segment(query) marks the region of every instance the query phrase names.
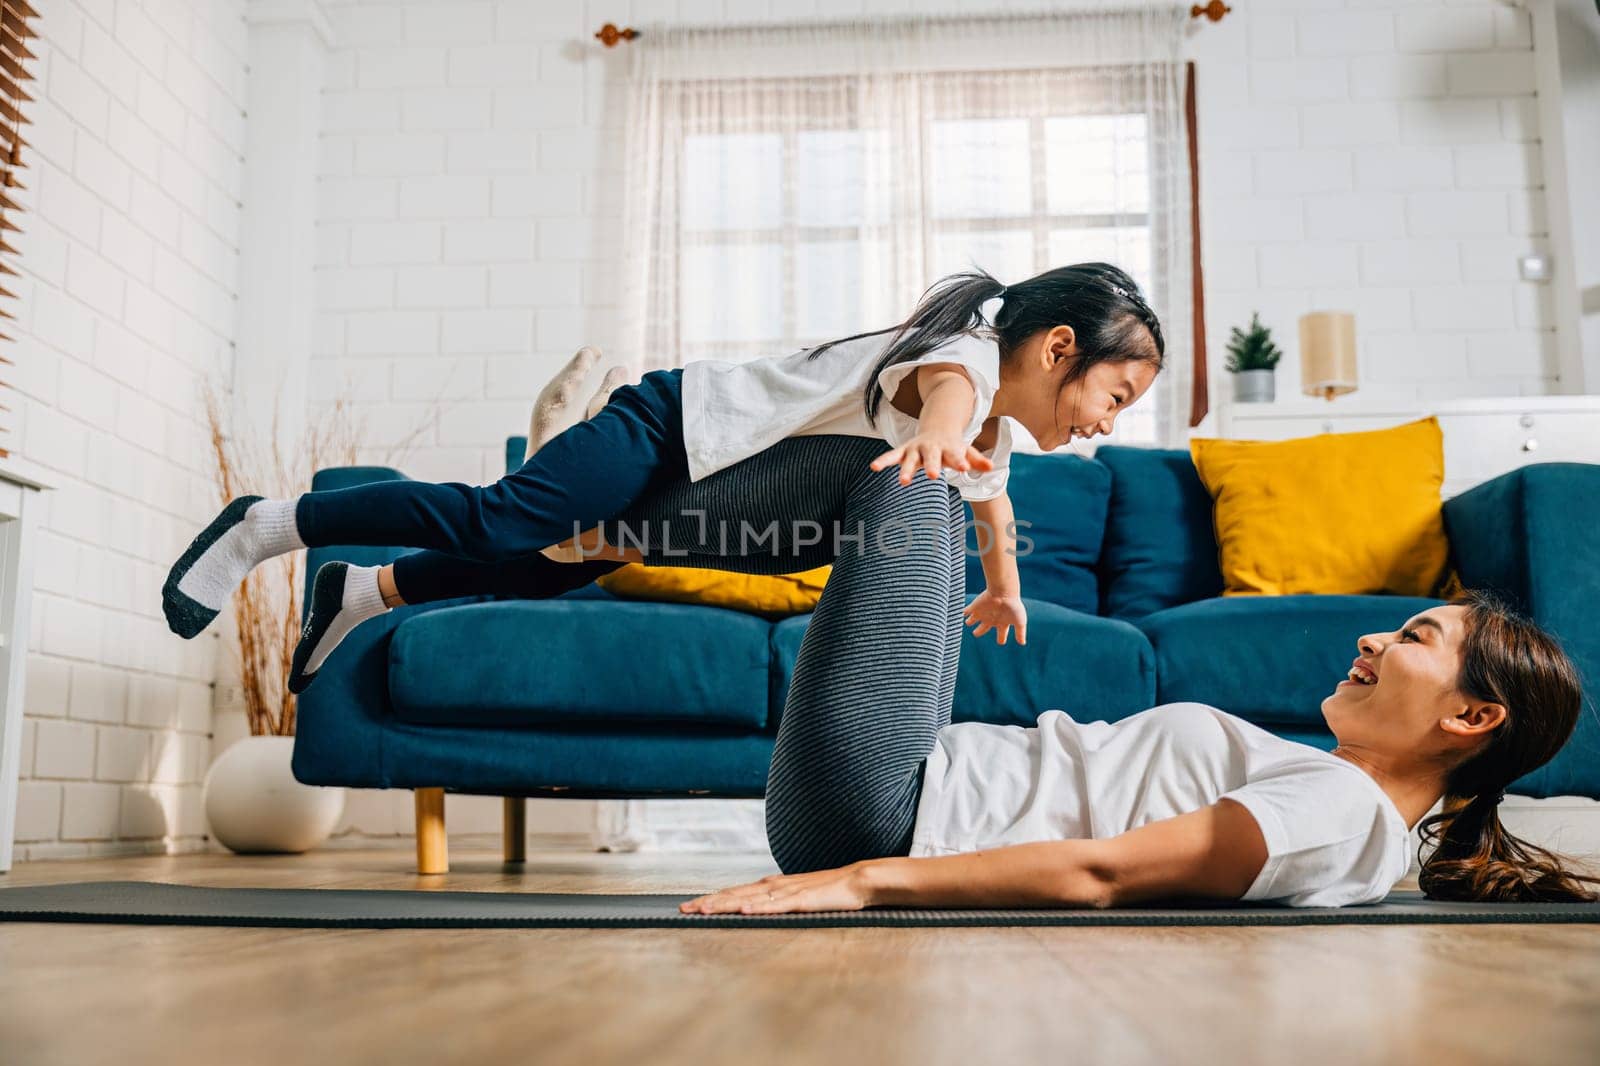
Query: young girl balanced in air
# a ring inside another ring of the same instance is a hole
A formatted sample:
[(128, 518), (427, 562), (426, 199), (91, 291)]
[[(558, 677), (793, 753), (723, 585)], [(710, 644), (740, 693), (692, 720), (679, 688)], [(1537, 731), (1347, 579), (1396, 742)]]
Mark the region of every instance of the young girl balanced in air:
[[(649, 494), (724, 471), (784, 439), (808, 434), (876, 438), (890, 446), (870, 461), (873, 472), (899, 466), (899, 482), (909, 486), (920, 470), (957, 488), (979, 525), (986, 588), (964, 611), (977, 636), (992, 628), (1002, 644), (1013, 627), (1024, 643), (1026, 620), (1015, 558), (1012, 508), (1005, 491), (1011, 443), (1006, 417), (1020, 422), (1044, 450), (1110, 431), (1118, 414), (1146, 391), (1163, 363), (1164, 343), (1158, 319), (1128, 274), (1106, 263), (1085, 263), (1052, 269), (1008, 288), (983, 271), (950, 275), (929, 288), (904, 323), (787, 354), (738, 363), (705, 360), (647, 373), (638, 384), (617, 389), (600, 412), (551, 439), (515, 471), (488, 485), (391, 480), (273, 500), (250, 494), (231, 500), (176, 561), (162, 589), (168, 627), (187, 640), (205, 629), (246, 574), (264, 560), (307, 546), (369, 545), (423, 548), (381, 568), (329, 562), (316, 573), (290, 680), (291, 691), (302, 691), (343, 636), (356, 625), (397, 605), (497, 592), (524, 598), (557, 595), (621, 564), (555, 562), (543, 552), (622, 515)], [(669, 543), (651, 546), (651, 564), (741, 567), (734, 557), (772, 549), (771, 543), (730, 547), (728, 531), (699, 531), (704, 541), (688, 556), (671, 549), (694, 529), (687, 520), (670, 524)], [(783, 497), (784, 487), (739, 483), (750, 504)], [(822, 539), (833, 549), (893, 550), (852, 541), (847, 529)], [(818, 500), (815, 519), (838, 515), (832, 501)]]

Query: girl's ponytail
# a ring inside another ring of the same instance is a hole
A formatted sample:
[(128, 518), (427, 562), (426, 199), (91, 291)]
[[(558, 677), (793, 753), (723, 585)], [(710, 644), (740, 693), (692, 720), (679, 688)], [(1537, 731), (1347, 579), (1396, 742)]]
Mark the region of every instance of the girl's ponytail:
[[(1007, 287), (984, 271), (949, 275), (927, 289), (909, 317), (898, 325), (873, 369), (863, 399), (869, 421), (875, 424), (883, 390), (877, 383), (878, 375), (890, 365), (915, 359), (982, 323), (979, 307), (988, 300), (1004, 293)], [(834, 345), (874, 334), (864, 333), (823, 344), (812, 350), (808, 358), (814, 358)]]

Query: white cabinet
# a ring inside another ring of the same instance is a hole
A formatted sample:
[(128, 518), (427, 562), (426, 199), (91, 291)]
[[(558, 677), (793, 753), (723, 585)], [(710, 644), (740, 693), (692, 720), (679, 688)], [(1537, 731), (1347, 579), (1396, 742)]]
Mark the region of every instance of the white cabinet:
[(25, 672), (30, 626), (34, 549), (39, 513), (38, 492), (53, 488), (35, 465), (14, 457), (0, 458), (0, 874), (11, 869), (19, 778)]
[(1546, 396), (1449, 401), (1432, 404), (1368, 406), (1342, 401), (1312, 401), (1257, 405), (1231, 404), (1219, 411), (1220, 436), (1236, 439), (1279, 440), (1325, 433), (1352, 432), (1390, 427), (1430, 415), (1438, 416), (1443, 434), (1446, 471), (1442, 494), (1447, 497), (1528, 463), (1564, 461), (1600, 463), (1600, 396)]

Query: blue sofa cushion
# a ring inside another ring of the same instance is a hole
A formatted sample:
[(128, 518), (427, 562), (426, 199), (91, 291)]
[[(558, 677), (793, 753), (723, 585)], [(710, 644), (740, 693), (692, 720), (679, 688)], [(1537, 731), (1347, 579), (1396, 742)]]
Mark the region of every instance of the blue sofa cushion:
[(1189, 451), (1109, 446), (1098, 448), (1095, 458), (1111, 472), (1111, 489), (1101, 563), (1101, 614), (1131, 620), (1193, 601), (1219, 596), (1223, 588), (1212, 516), (1213, 502), (1195, 470)]
[[(1155, 704), (1154, 654), (1146, 638), (1131, 624), (1077, 612), (1051, 603), (1025, 598), (1029, 619), (1028, 644), (997, 644), (992, 631), (979, 638), (967, 629), (963, 639), (952, 720), (1032, 726), (1043, 711), (1061, 708), (1077, 718), (1116, 720)], [(799, 648), (811, 615), (788, 618), (773, 626), (772, 721), (779, 722)]]
[[(1024, 596), (1092, 614), (1098, 613), (1098, 584), (1096, 574), (1111, 487), (1110, 471), (1096, 462), (1074, 455), (1039, 455), (1013, 454), (1008, 489), (1018, 525), (1018, 569)], [(969, 515), (967, 534), (966, 583), (969, 594), (975, 595), (985, 587), (977, 525)]]
[(1060, 708), (1078, 720), (1116, 720), (1155, 705), (1156, 681), (1154, 653), (1144, 635), (1131, 624), (1025, 598), (1028, 615), (1028, 644), (1016, 645), (1014, 633), (1005, 645), (997, 644), (992, 631), (976, 638), (968, 628), (963, 640), (953, 715), (953, 721), (981, 721), (1032, 726), (1043, 711)]
[(767, 724), (770, 623), (742, 612), (679, 604), (571, 600), (559, 601), (507, 600), (441, 608), (407, 618), (396, 628), (389, 651), (388, 680), (396, 718), (413, 724), (507, 726), (553, 723), (584, 725), (614, 721), (694, 724), (760, 730)]
[(1595, 604), (1600, 601), (1600, 538), (1594, 533), (1600, 505), (1600, 463), (1543, 463), (1529, 465), (1473, 488), (1444, 502), (1443, 511), (1454, 562), (1466, 587), (1496, 591), (1558, 638), (1579, 671), (1584, 695), (1582, 710), (1570, 739), (1550, 762), (1515, 782), (1511, 790), (1535, 796), (1574, 795), (1600, 796), (1600, 626), (1594, 622)]
[(380, 788), (423, 788), (449, 782), (448, 790), (488, 795), (551, 794), (567, 799), (705, 795), (760, 798), (764, 793), (775, 738), (764, 732), (701, 729), (682, 725), (634, 725), (602, 724), (585, 727), (553, 726), (490, 730), (441, 726), (390, 728), (383, 737), (385, 780)]
[(1367, 595), (1294, 595), (1213, 598), (1158, 612), (1136, 622), (1153, 644), (1157, 666), (1159, 703), (1197, 700), (1264, 726), (1325, 729), (1320, 704), (1346, 676), (1352, 660), (1358, 656), (1357, 638), (1368, 633), (1393, 631), (1414, 614), (1440, 604), (1436, 599)]

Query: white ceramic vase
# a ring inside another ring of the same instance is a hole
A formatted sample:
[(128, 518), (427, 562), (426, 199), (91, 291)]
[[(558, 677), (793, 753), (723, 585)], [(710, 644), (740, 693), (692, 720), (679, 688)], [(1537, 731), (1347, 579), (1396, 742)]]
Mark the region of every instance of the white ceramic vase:
[(214, 761), (205, 778), (202, 804), (215, 839), (236, 853), (300, 853), (319, 845), (332, 832), (342, 814), (345, 802), (345, 788), (305, 785), (294, 778), (291, 767), (293, 736), (251, 735), (237, 740)]

